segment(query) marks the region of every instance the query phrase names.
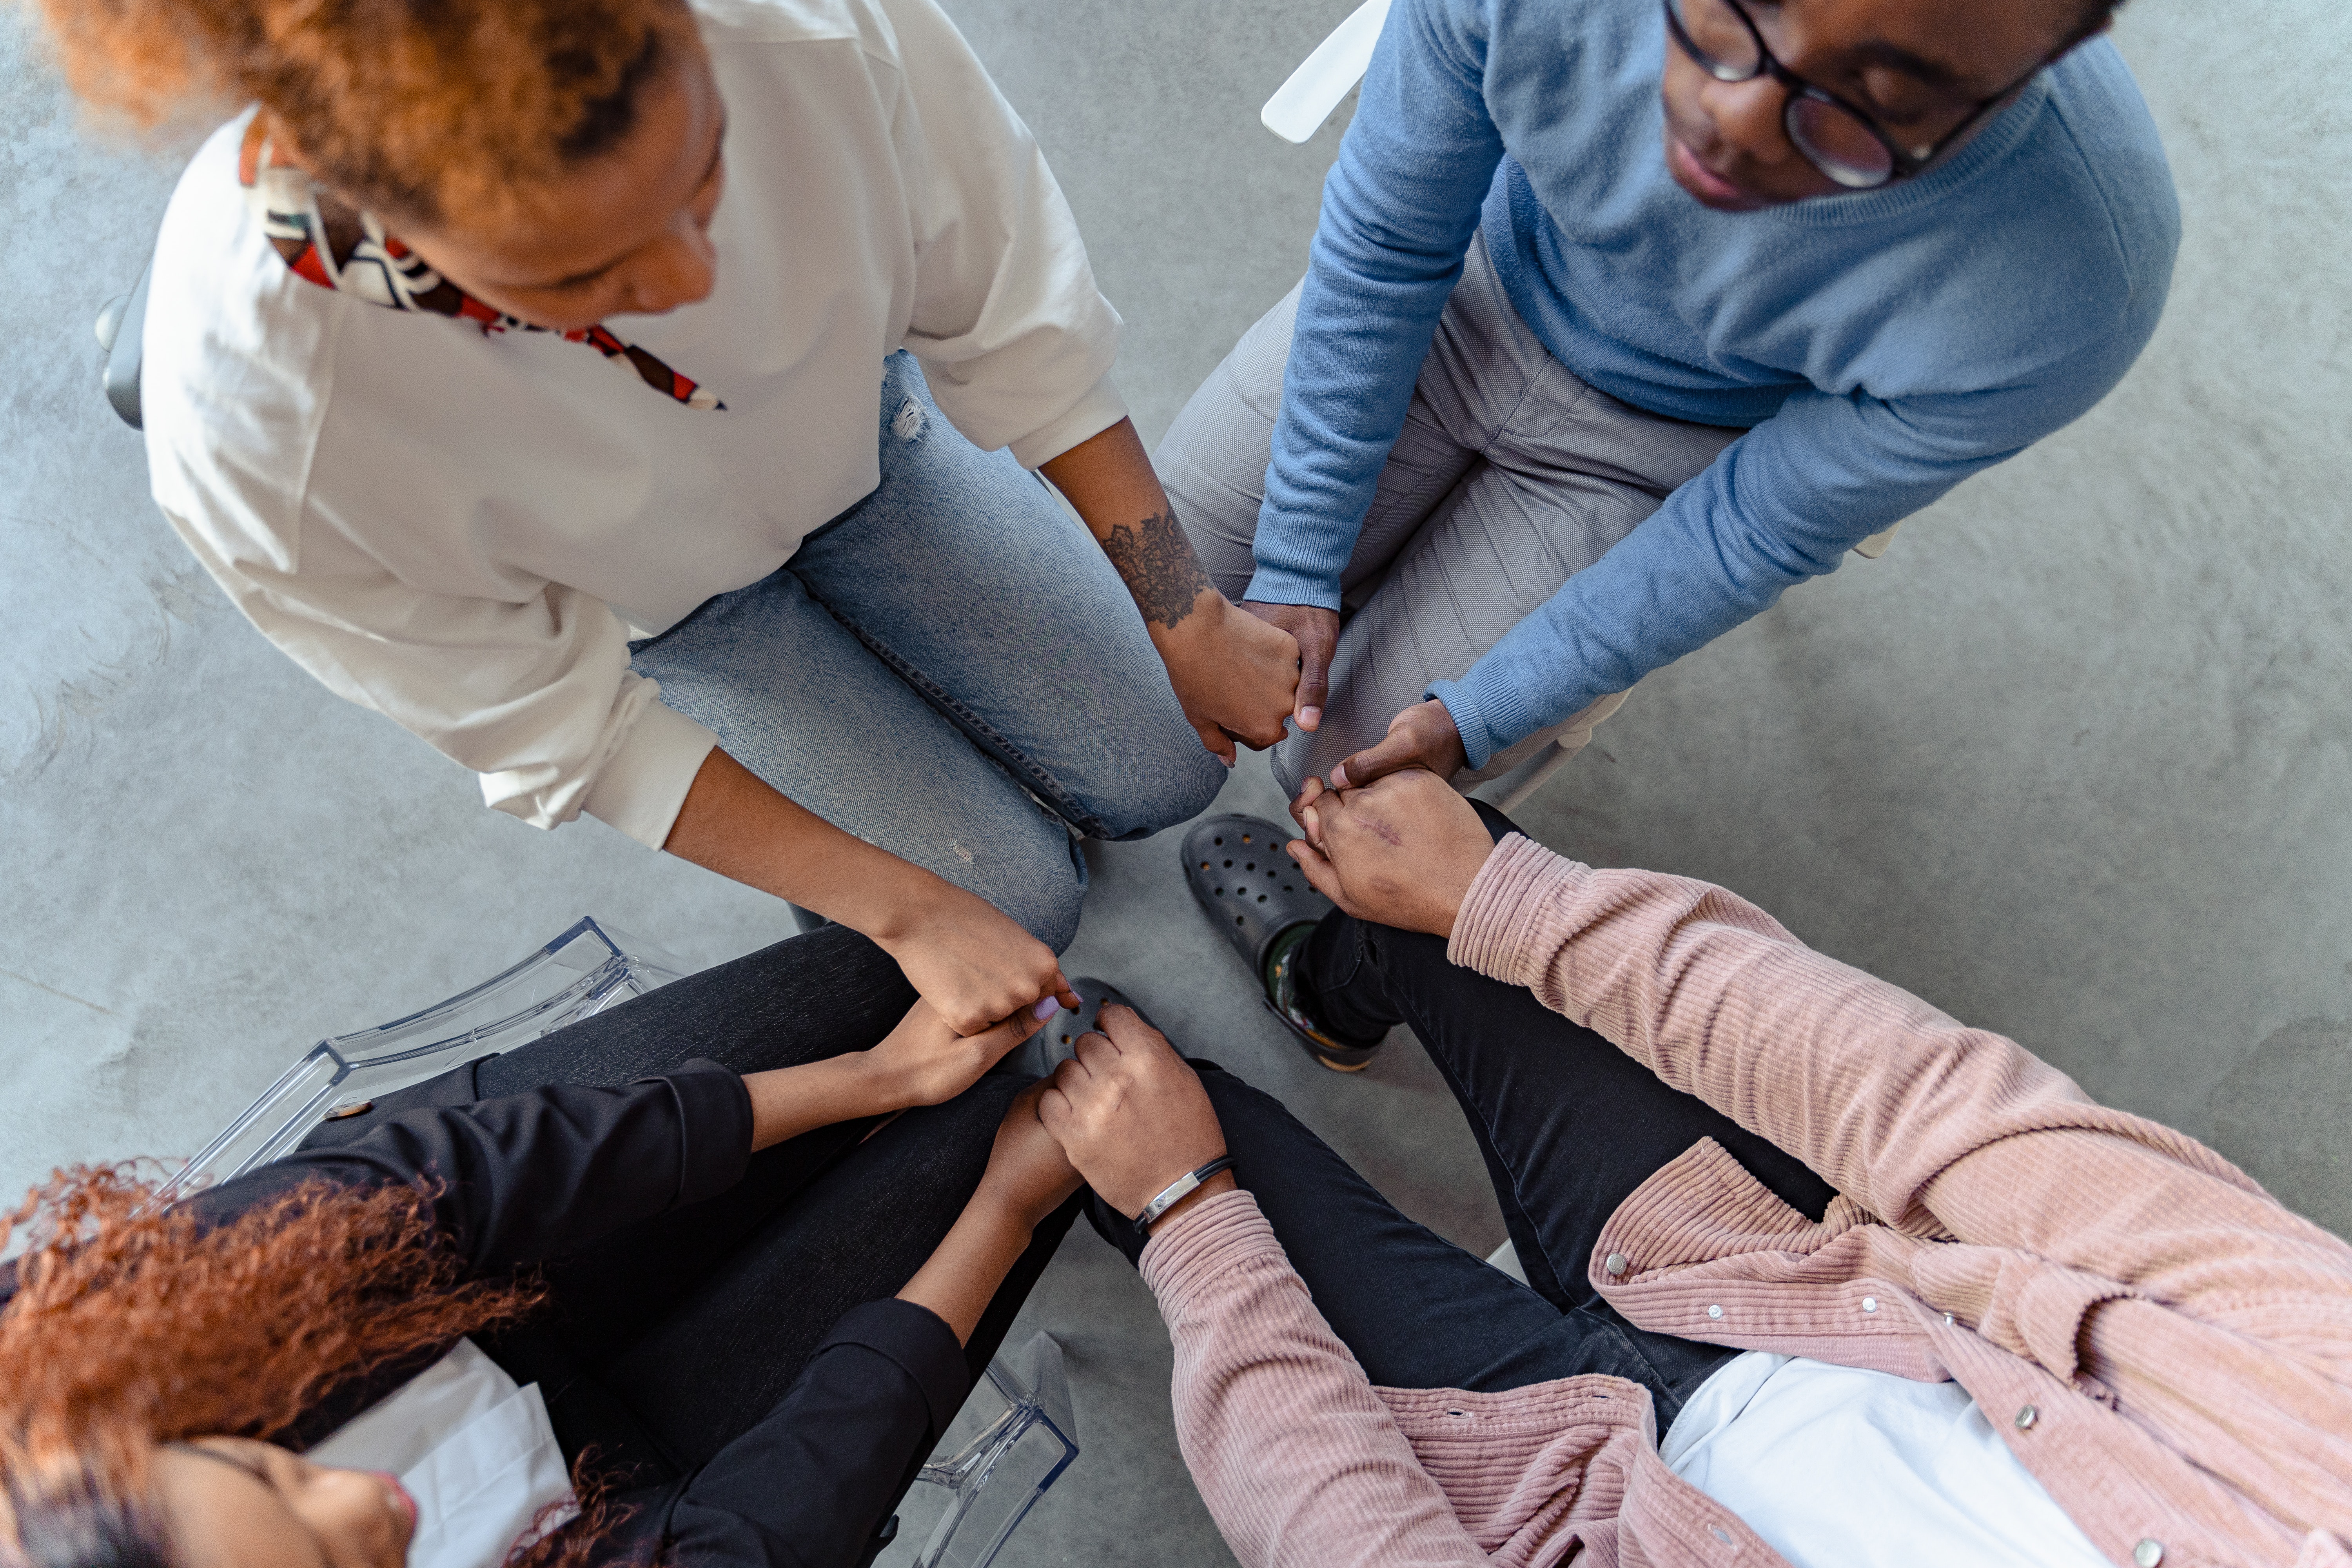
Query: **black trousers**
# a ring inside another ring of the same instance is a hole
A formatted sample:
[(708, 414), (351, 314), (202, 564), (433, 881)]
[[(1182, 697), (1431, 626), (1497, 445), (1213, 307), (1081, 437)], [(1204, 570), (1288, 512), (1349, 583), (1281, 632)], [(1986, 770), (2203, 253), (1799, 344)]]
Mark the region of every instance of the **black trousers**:
[[(1692, 1097), (1671, 1089), (1602, 1037), (1545, 1008), (1531, 994), (1450, 963), (1444, 939), (1365, 923), (1334, 910), (1312, 936), (1306, 973), (1328, 1024), (1373, 1037), (1399, 1021), (1409, 1025), (1447, 1080), (1477, 1142), (1529, 1285), (1524, 1287), (1406, 1217), (1274, 1099), (1209, 1063), (1196, 1061), (1238, 1168), (1328, 1322), (1378, 1385), (1495, 1392), (1580, 1373), (1607, 1373), (1645, 1384), (1656, 1404), (1661, 1436), (1698, 1384), (1738, 1352), (1635, 1328), (1587, 1283), (1588, 1264), (1604, 1222), (1638, 1185), (1702, 1137), (1714, 1137), (1777, 1196), (1818, 1219), (1833, 1190), (1800, 1162)], [(1141, 1251), (1131, 1225), (1095, 1205), (1097, 1229), (1134, 1259)], [(1480, 806), (1496, 839), (1514, 828), (1500, 814)]]
[[(591, 1251), (551, 1264), (551, 1310), (483, 1346), (519, 1382), (539, 1382), (566, 1459), (593, 1447), (595, 1468), (632, 1487), (673, 1480), (699, 1466), (776, 1405), (828, 1330), (848, 1308), (897, 1294), (946, 1235), (978, 1183), (1004, 1111), (1026, 1080), (993, 1073), (948, 1104), (820, 1129), (752, 1155), (745, 1179), (721, 1196), (610, 1237)], [(478, 1067), (476, 1092), (488, 1099), (557, 1082), (616, 1086), (701, 1056), (742, 1072), (797, 1065), (867, 1047), (885, 1037), (916, 999), (895, 963), (862, 935), (832, 926), (686, 978)], [(965, 1353), (975, 1384), (1076, 1213), (1075, 1201), (1044, 1225), (990, 1305)]]

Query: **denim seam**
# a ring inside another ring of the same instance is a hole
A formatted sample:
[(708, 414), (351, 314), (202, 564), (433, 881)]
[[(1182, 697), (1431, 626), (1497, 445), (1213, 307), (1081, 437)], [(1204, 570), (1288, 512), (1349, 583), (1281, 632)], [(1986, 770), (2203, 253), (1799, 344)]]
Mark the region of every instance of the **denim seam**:
[(880, 640), (820, 598), (818, 603), (895, 673), (985, 748), (1042, 804), (1085, 837), (1109, 838), (1108, 824), (1083, 808), (1053, 774), (1012, 744), (1008, 739), (948, 691)]

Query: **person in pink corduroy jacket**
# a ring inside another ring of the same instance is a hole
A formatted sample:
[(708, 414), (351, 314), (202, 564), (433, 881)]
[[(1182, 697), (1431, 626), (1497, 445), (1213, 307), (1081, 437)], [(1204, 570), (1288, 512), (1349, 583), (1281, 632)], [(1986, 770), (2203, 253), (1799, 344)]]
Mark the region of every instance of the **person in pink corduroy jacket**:
[[(1662, 1564), (1738, 1568), (2011, 1563), (2140, 1568), (2352, 1563), (2352, 1246), (2288, 1211), (2219, 1155), (2176, 1131), (2099, 1104), (2022, 1047), (1804, 947), (1767, 915), (1717, 887), (1654, 873), (1591, 868), (1546, 849), (1416, 771), (1336, 796), (1308, 785), (1291, 856), (1338, 907), (1315, 933), (1308, 994), (1327, 1011), (1412, 1026), (1470, 1118), (1529, 1284), (1522, 1285), (1411, 1223), (1268, 1097), (1206, 1062), (1187, 1063), (1133, 1012), (1109, 1007), (1040, 1101), (1039, 1115), (1093, 1188), (1097, 1227), (1137, 1259), (1171, 1331), (1177, 1434), (1203, 1499), (1243, 1564)], [(1187, 1175), (1223, 1155), (1236, 1163), (1185, 1191)]]

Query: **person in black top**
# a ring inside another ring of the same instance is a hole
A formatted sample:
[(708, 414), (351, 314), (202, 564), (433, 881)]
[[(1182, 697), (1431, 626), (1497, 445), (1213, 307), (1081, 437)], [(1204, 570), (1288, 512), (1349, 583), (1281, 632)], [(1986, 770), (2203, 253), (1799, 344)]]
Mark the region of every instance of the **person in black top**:
[(465, 1332), (520, 1384), (536, 1383), (589, 1508), (528, 1552), (530, 1563), (853, 1564), (871, 1559), (892, 1509), (976, 1381), (1076, 1211), (1077, 1178), (1034, 1116), (1028, 1079), (989, 1070), (1039, 1026), (1026, 1012), (978, 1037), (958, 1037), (918, 1002), (895, 963), (863, 936), (835, 927), (782, 943), (376, 1102), (367, 1114), (324, 1124), (295, 1154), (157, 1213), (122, 1169), (64, 1172), (15, 1216), (34, 1228), (31, 1247), (0, 1269), (0, 1561), (54, 1568), (292, 1564), (399, 1568), (415, 1521), (388, 1478), (308, 1465), (299, 1452), (430, 1365)]

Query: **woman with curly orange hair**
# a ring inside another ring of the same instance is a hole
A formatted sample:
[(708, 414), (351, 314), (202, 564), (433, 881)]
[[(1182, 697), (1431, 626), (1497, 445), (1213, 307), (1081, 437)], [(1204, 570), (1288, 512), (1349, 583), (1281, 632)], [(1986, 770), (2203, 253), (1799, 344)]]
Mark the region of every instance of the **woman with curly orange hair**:
[[(153, 494), (185, 542), (259, 630), (338, 694), (385, 713), (480, 775), (488, 804), (545, 828), (589, 816), (873, 936), (945, 1018), (968, 1033), (1067, 987), (1054, 957), (1074, 932), (1087, 875), (1077, 839), (1144, 836), (1205, 808), (1240, 741), (1278, 741), (1296, 679), (1296, 644), (1209, 587), (1109, 379), (1120, 328), (1038, 146), (934, 0), (39, 0), (78, 89), (149, 121), (205, 102), (250, 105), (204, 144), (175, 193), (152, 261), (142, 385)], [(1085, 519), (1090, 543), (1036, 473)]]
[(575, 1568), (590, 1563), (848, 1564), (868, 1560), (899, 1496), (964, 1399), (1076, 1213), (1076, 1177), (1037, 1121), (1024, 1077), (990, 1069), (1036, 1027), (1033, 1017), (961, 1037), (915, 997), (886, 954), (837, 928), (776, 945), (323, 1124), (294, 1155), (159, 1212), (152, 1185), (107, 1169), (64, 1173), (16, 1215), (32, 1245), (0, 1270), (0, 1563), (19, 1568)]

